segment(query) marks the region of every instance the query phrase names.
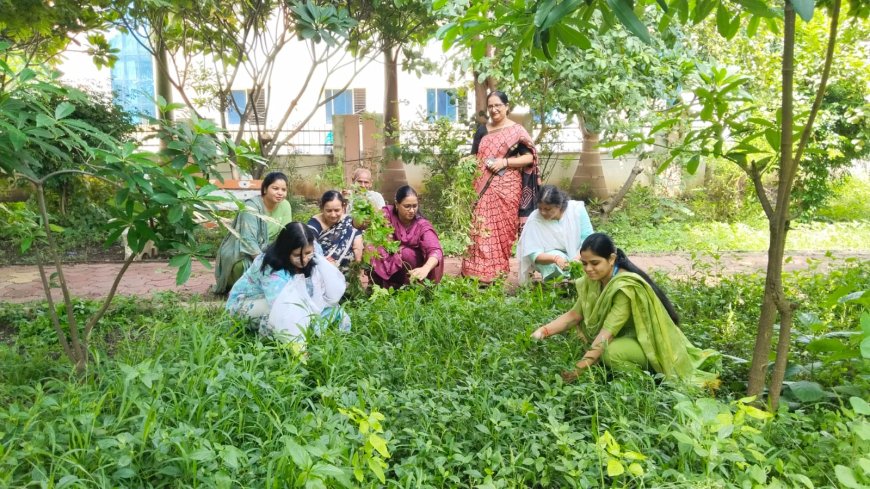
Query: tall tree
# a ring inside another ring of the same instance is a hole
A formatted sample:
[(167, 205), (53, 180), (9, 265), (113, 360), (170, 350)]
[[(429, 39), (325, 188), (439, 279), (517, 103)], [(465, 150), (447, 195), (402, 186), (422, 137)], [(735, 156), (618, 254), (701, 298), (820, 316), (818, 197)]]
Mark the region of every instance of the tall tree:
[(398, 80), (399, 69), (412, 70), (424, 59), (419, 50), (433, 35), (437, 26), (437, 19), (433, 11), (431, 2), (418, 0), (376, 0), (372, 1), (350, 1), (352, 13), (366, 29), (360, 29), (361, 35), (356, 38), (355, 47), (361, 55), (371, 50), (370, 44), (379, 48), (384, 64), (384, 139), (386, 163), (382, 176), (382, 191), (392, 196), (398, 188), (407, 183), (403, 162), (400, 159), (399, 139), (400, 125), (400, 106)]

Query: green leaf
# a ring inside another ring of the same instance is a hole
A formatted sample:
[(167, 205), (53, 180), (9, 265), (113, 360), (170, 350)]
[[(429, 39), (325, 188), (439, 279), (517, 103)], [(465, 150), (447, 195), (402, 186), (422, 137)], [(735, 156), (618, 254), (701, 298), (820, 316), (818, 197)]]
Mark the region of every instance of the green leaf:
[(372, 434), (369, 439), (369, 443), (385, 458), (390, 458), (390, 454), (387, 448), (386, 441), (382, 437)]
[(613, 458), (609, 458), (607, 464), (606, 470), (609, 477), (615, 477), (620, 475), (624, 473), (625, 469), (622, 463), (618, 460)]
[(31, 236), (23, 239), (21, 243), (20, 248), (21, 254), (24, 254), (31, 246), (33, 242), (33, 237)]
[(579, 31), (572, 27), (565, 25), (557, 25), (554, 29), (555, 34), (563, 43), (584, 49), (591, 49), (591, 43), (588, 38)]
[(815, 402), (825, 397), (825, 393), (820, 384), (810, 381), (797, 381), (789, 384), (789, 388), (796, 398), (802, 402)]
[(818, 338), (809, 342), (806, 347), (807, 351), (815, 353), (828, 352), (837, 352), (845, 350), (846, 346), (841, 341), (834, 338)]
[(719, 0), (698, 0), (695, 7), (694, 14), (692, 19), (694, 24), (698, 24), (708, 16), (716, 6)]
[(55, 119), (59, 120), (64, 118), (72, 114), (75, 110), (74, 106), (68, 102), (62, 102), (55, 108)]
[(287, 439), (286, 450), (297, 467), (303, 470), (307, 470), (311, 466), (312, 460), (306, 449), (292, 440)]
[(700, 154), (695, 154), (697, 155), (692, 156), (688, 162), (686, 168), (687, 172), (691, 175), (695, 174), (700, 164)]
[(49, 127), (55, 125), (56, 121), (52, 118), (44, 114), (37, 114), (36, 119), (37, 127)]
[(201, 447), (190, 454), (189, 457), (190, 459), (198, 461), (209, 461), (214, 460), (215, 455), (213, 451), (206, 447)]
[(809, 489), (814, 489), (815, 487), (811, 480), (806, 476), (802, 474), (788, 474), (788, 477), (791, 479), (799, 482)]
[(772, 16), (773, 13), (767, 3), (762, 0), (735, 0), (737, 4), (741, 5), (748, 11), (753, 15), (767, 18)]
[(779, 131), (775, 129), (769, 129), (764, 131), (764, 135), (767, 141), (771, 148), (775, 151), (779, 151), (781, 142), (781, 136)]
[(747, 24), (746, 33), (747, 37), (751, 38), (755, 36), (761, 19), (759, 16), (752, 16), (749, 20)]
[(866, 415), (870, 415), (870, 405), (868, 402), (861, 398), (853, 396), (849, 400), (852, 407), (855, 412), (859, 414)]
[(856, 481), (855, 475), (851, 468), (841, 465), (835, 465), (835, 473), (840, 483), (845, 487), (855, 489), (859, 489), (864, 487)]
[(623, 144), (619, 147), (611, 152), (611, 157), (616, 158), (626, 155), (630, 153), (641, 144), (641, 141), (630, 141)]
[(382, 462), (378, 459), (368, 458), (368, 464), (370, 469), (375, 475), (382, 484), (385, 483), (385, 474), (383, 468), (380, 463)]
[(539, 3), (538, 3), (534, 19), (534, 26), (540, 29), (543, 26), (545, 21), (550, 13), (556, 5), (556, 0), (545, 0)]
[(814, 8), (814, 0), (789, 0), (793, 7), (796, 13), (806, 22), (810, 22), (813, 16)]
[(640, 20), (635, 13), (632, 7), (632, 2), (629, 0), (607, 0), (607, 3), (621, 23), (631, 32), (647, 44), (651, 44), (652, 41), (649, 35), (647, 27)]

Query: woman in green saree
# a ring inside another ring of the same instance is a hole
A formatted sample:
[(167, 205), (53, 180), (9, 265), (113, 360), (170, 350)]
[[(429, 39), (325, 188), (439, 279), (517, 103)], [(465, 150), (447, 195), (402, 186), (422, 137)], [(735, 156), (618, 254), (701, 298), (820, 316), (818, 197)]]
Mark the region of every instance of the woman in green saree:
[(668, 298), (647, 274), (634, 265), (606, 234), (596, 233), (586, 237), (580, 248), (580, 257), (586, 276), (575, 281), (579, 297), (573, 308), (547, 324), (535, 330), (531, 337), (539, 340), (564, 331), (575, 324), (581, 340), (592, 343), (573, 371), (563, 372), (562, 377), (569, 382), (575, 380), (581, 372), (600, 361), (613, 368), (634, 368), (651, 369), (668, 377), (681, 379), (697, 385), (715, 384), (718, 375), (700, 370), (701, 366), (718, 358), (718, 353), (693, 346), (678, 327), (679, 318)]
[[(261, 188), (261, 196), (245, 200), (245, 209), (238, 214), (233, 224), (233, 229), (238, 233), (228, 233), (218, 249), (215, 270), (216, 283), (212, 291), (217, 294), (226, 294), (259, 254), (270, 244), (285, 225), (292, 221), (292, 212), (290, 204), (286, 199), (288, 190), (288, 177), (280, 172), (271, 172), (264, 177)], [(259, 216), (267, 216), (271, 219), (263, 219)]]

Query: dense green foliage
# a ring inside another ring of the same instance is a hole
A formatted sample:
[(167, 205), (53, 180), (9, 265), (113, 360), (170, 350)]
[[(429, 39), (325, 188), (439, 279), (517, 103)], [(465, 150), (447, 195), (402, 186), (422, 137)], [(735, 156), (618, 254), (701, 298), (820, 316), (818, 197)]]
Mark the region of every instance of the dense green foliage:
[[(213, 303), (183, 304), (174, 296), (120, 301), (102, 321), (94, 347), (97, 359), (84, 380), (69, 377), (69, 366), (54, 359), (55, 342), (42, 304), (0, 308), (0, 447), (0, 484), (180, 487), (378, 487), (380, 466), (388, 487), (625, 487), (738, 487), (758, 484), (785, 487), (843, 487), (839, 474), (867, 483), (868, 413), (858, 398), (868, 394), (868, 365), (819, 348), (834, 340), (852, 348), (842, 332), (857, 331), (861, 305), (836, 299), (850, 291), (870, 288), (870, 273), (865, 264), (852, 264), (829, 275), (813, 273), (787, 276), (789, 292), (804, 299), (801, 311), (816, 318), (796, 334), (789, 411), (784, 408), (774, 418), (738, 399), (745, 377), (743, 362), (751, 344), (764, 280), (759, 276), (727, 278), (703, 269), (689, 283), (661, 280), (681, 312), (685, 332), (698, 344), (716, 347), (735, 359), (724, 362), (723, 386), (715, 399), (642, 373), (608, 373), (598, 367), (579, 383), (565, 386), (558, 375), (578, 358), (582, 347), (572, 334), (537, 344), (527, 337), (533, 327), (565, 310), (572, 301), (570, 290), (534, 287), (509, 295), (498, 285), (482, 291), (467, 281), (448, 281), (438, 287), (376, 292), (372, 297), (344, 305), (355, 323), (350, 335), (331, 331), (310, 340), (306, 357), (299, 359), (291, 349), (251, 335)], [(84, 314), (95, 305), (78, 301), (76, 312)]]

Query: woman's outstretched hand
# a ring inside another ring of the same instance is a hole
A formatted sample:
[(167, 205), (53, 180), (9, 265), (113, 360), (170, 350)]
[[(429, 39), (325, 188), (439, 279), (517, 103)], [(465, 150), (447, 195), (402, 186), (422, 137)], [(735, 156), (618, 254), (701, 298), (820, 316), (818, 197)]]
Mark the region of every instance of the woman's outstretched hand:
[(413, 269), (408, 272), (410, 280), (414, 281), (418, 280), (422, 280), (428, 277), (429, 271), (424, 269), (423, 267)]
[(534, 331), (531, 335), (531, 338), (539, 341), (544, 339), (549, 336), (549, 329), (545, 326), (541, 326)]
[(578, 377), (578, 372), (576, 371), (564, 371), (560, 374), (563, 380), (567, 385), (576, 381)]

